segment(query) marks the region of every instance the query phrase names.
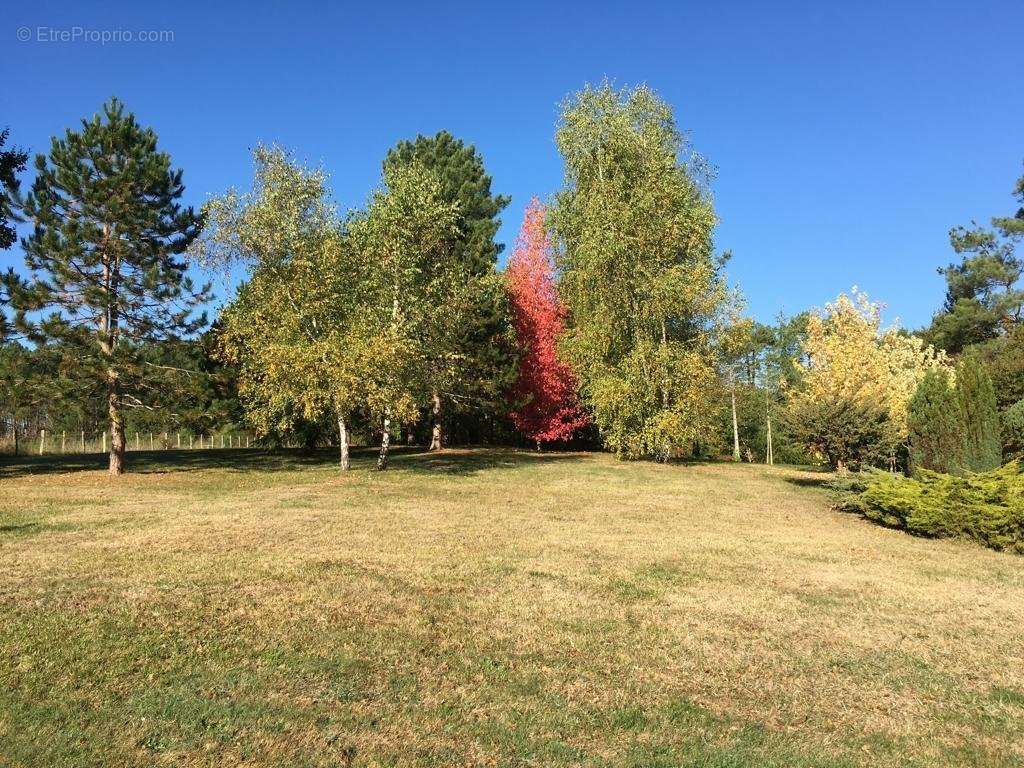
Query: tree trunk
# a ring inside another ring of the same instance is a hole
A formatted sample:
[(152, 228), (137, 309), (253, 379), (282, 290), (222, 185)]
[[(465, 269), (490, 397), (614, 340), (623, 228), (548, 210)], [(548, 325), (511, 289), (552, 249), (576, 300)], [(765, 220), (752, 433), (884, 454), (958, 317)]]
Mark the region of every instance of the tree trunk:
[(14, 448), (14, 455), (18, 457), (19, 451), (19, 435), (17, 426), (16, 419), (12, 419), (12, 428)]
[(772, 433), (772, 427), (770, 411), (766, 411), (767, 427), (767, 446), (766, 461), (768, 465), (774, 465)]
[(108, 411), (110, 422), (111, 438), (109, 460), (109, 474), (114, 475), (121, 475), (124, 471), (125, 441), (123, 418), (120, 410), (119, 387), (115, 378), (108, 384)]
[(350, 469), (349, 446), (348, 430), (345, 422), (343, 418), (339, 417), (337, 422), (338, 424), (340, 452), (340, 468), (344, 471)]
[(389, 456), (390, 430), (391, 423), (390, 414), (386, 412), (383, 418), (383, 426), (380, 451), (377, 464), (377, 470), (382, 471), (386, 469), (388, 465)]
[(428, 450), (433, 451), (441, 449), (442, 445), (441, 406), (441, 399), (439, 393), (435, 390), (432, 394), (432, 407), (433, 421), (431, 442)]
[(738, 433), (738, 425), (736, 405), (735, 388), (733, 387), (731, 391), (732, 424), (733, 428), (733, 460), (738, 462), (741, 460), (740, 445)]

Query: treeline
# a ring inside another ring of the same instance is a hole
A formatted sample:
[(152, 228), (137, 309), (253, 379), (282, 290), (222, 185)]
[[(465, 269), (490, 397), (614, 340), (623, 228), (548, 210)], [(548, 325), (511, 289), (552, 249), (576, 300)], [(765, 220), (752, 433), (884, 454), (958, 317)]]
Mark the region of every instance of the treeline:
[[(744, 317), (741, 296), (725, 279), (728, 256), (715, 250), (710, 168), (677, 128), (671, 109), (648, 88), (618, 89), (604, 82), (565, 100), (554, 136), (566, 170), (562, 188), (545, 203), (532, 202), (506, 269), (497, 267), (502, 248), (494, 239), (509, 198), (496, 193), (479, 152), (446, 132), (401, 142), (383, 158), (380, 184), (363, 206), (344, 212), (331, 197), (325, 169), (306, 167), (280, 146), (256, 147), (252, 189), (224, 191), (197, 211), (180, 205), (184, 181), (149, 130), (115, 100), (36, 158), (33, 186), (23, 195), (17, 183), (28, 154), (14, 148), (0, 158), (4, 246), (14, 243), (13, 220), (31, 222), (31, 233), (21, 241), (29, 276), (6, 275), (0, 297), (7, 306), (0, 362), (0, 405), (12, 436), (42, 427), (109, 432), (111, 473), (122, 472), (126, 430), (210, 433), (222, 428), (253, 430), (264, 441), (336, 446), (344, 468), (352, 440), (379, 445), (378, 467), (385, 468), (393, 441), (421, 443), (435, 449), (456, 441), (601, 446), (624, 458), (667, 459), (731, 454), (738, 461), (824, 462), (835, 468), (935, 469), (948, 472), (981, 471), (1023, 449), (1024, 348), (1020, 259), (1015, 255), (1024, 213), (993, 219), (993, 228), (954, 229), (950, 239), (961, 260), (945, 269), (947, 300), (929, 328), (915, 334), (883, 327), (879, 307), (855, 290), (824, 308), (763, 326)], [(212, 327), (201, 312), (211, 288), (191, 282), (188, 266), (245, 274)], [(1014, 192), (1024, 200), (1024, 178)]]

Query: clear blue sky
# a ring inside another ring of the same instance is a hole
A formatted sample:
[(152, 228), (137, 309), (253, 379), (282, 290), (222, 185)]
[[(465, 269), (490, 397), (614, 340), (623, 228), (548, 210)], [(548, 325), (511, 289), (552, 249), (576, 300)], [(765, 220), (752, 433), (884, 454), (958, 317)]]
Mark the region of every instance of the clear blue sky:
[[(735, 253), (728, 272), (747, 296), (751, 313), (762, 319), (820, 304), (856, 283), (912, 328), (924, 324), (941, 301), (944, 285), (934, 270), (952, 259), (946, 233), (952, 225), (1012, 211), (1011, 189), (1024, 161), (1024, 90), (1021, 55), (1024, 38), (1024, 2), (1016, 0), (965, 2), (752, 2), (578, 3), (361, 4), (226, 2), (148, 4), (114, 1), (105, 3), (57, 2), (20, 3), (6, 10), (0, 36), (0, 125), (10, 125), (13, 141), (35, 152), (115, 94), (153, 128), (184, 174), (189, 201), (196, 204), (230, 186), (248, 187), (251, 176), (249, 149), (259, 141), (276, 141), (329, 170), (340, 206), (360, 206), (379, 178), (380, 159), (397, 139), (446, 129), (478, 147), (494, 179), (494, 190), (512, 195), (499, 236), (511, 248), (526, 201), (558, 189), (562, 168), (552, 139), (558, 104), (567, 94), (606, 76), (621, 84), (648, 83), (674, 106), (679, 124), (719, 171), (714, 187), (719, 216), (718, 247)], [(174, 41), (144, 43), (46, 40), (76, 26), (89, 30), (169, 30)], [(22, 263), (19, 247), (0, 255), (0, 266)], [(30, 41), (18, 41), (18, 28), (30, 29)]]

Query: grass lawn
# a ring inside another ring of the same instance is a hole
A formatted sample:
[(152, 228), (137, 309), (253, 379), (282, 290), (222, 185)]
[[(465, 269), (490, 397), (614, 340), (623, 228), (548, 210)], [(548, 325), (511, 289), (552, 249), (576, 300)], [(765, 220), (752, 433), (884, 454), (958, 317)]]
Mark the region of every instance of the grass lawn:
[(747, 465), (622, 463), (603, 455), (478, 450), (397, 455), (388, 473), (370, 472), (371, 455), (358, 453), (352, 473), (338, 473), (332, 456), (221, 451), (129, 455), (130, 475), (113, 480), (97, 469), (101, 460), (23, 459), (0, 466), (0, 766), (391, 766), (655, 766), (1024, 765), (1024, 559), (968, 543), (917, 539), (831, 510), (818, 473)]

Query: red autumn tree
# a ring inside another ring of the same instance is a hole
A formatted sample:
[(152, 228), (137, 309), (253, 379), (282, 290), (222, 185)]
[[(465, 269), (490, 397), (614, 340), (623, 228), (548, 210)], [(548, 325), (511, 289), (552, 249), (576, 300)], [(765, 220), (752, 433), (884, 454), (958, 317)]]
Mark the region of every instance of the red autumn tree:
[(540, 448), (543, 442), (566, 440), (589, 422), (589, 416), (579, 402), (576, 393), (577, 381), (569, 367), (557, 357), (557, 341), (564, 329), (565, 311), (558, 298), (555, 283), (551, 242), (544, 228), (545, 208), (535, 197), (528, 206), (516, 246), (507, 266), (506, 277), (520, 357), (519, 374), (510, 394), (515, 407), (509, 415), (517, 429)]

